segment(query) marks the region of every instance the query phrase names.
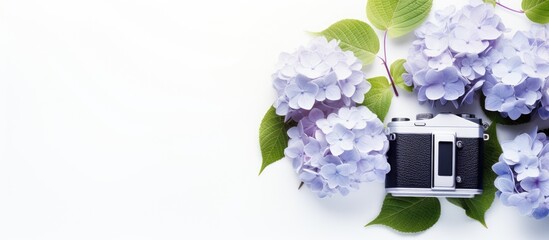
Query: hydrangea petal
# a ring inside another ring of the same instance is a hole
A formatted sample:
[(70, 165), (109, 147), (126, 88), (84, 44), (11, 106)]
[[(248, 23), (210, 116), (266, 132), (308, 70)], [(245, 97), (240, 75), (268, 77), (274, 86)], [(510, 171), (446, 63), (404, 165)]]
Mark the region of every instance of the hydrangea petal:
[(314, 52), (307, 51), (303, 51), (299, 56), (300, 61), (303, 66), (309, 68), (313, 68), (319, 64), (322, 60), (318, 53)]
[(351, 163), (345, 163), (340, 165), (339, 164), (336, 168), (338, 173), (339, 174), (343, 176), (349, 176), (355, 172), (356, 172), (357, 168), (357, 167), (355, 164)]
[(520, 73), (515, 71), (509, 73), (504, 76), (503, 75), (502, 81), (504, 84), (513, 85), (518, 85), (523, 79), (523, 75)]
[(335, 85), (331, 85), (327, 86), (325, 93), (326, 98), (330, 100), (335, 101), (341, 99), (341, 91), (339, 87)]
[(349, 78), (351, 76), (352, 72), (349, 68), (349, 66), (344, 63), (341, 62), (334, 66), (334, 71), (336, 74), (338, 79), (340, 79), (340, 80)]
[(312, 109), (313, 106), (315, 102), (315, 95), (314, 95), (310, 93), (305, 93), (298, 98), (298, 106), (303, 109), (308, 110)]
[(502, 35), (502, 32), (494, 27), (495, 26), (485, 25), (480, 27), (479, 33), (481, 38), (487, 40), (492, 40), (496, 39)]
[(449, 100), (455, 100), (457, 99), (464, 94), (464, 90), (465, 91), (463, 82), (459, 81), (455, 81), (457, 82), (450, 82), (445, 84), (444, 87), (445, 94), (444, 95), (444, 99)]
[(435, 85), (431, 85), (425, 89), (425, 96), (430, 100), (437, 100), (443, 97), (445, 93), (445, 90), (442, 84), (433, 84)]

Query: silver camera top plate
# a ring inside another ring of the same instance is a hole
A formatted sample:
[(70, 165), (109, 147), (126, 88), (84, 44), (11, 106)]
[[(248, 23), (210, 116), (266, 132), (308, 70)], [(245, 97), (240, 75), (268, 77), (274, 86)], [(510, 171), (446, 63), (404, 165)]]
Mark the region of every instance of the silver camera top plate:
[[(411, 121), (406, 118), (400, 118), (387, 124), (387, 134), (396, 133), (423, 134), (427, 134), (437, 132), (446, 132), (450, 131), (455, 132), (455, 138), (483, 138), (484, 132), (483, 126), (479, 124), (451, 113), (441, 113), (431, 118), (423, 119)], [(399, 120), (401, 119), (407, 119), (405, 120)]]

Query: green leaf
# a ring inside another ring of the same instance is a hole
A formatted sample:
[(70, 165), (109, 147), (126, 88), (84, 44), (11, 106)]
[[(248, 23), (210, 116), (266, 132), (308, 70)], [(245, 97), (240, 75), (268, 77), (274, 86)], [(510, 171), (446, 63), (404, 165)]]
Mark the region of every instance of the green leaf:
[(260, 125), (259, 134), (259, 140), (262, 157), (262, 165), (259, 174), (269, 165), (279, 160), (284, 157), (284, 150), (287, 146), (288, 142), (287, 130), (290, 128), (290, 125), (284, 122), (284, 116), (278, 116), (274, 107), (271, 107), (267, 112), (264, 117)]
[(405, 90), (409, 92), (413, 92), (413, 87), (411, 86), (406, 85), (402, 77), (402, 75), (407, 72), (406, 71), (403, 65), (406, 61), (405, 59), (399, 59), (397, 60), (391, 64), (390, 69), (391, 75), (396, 85)]
[(378, 116), (381, 120), (383, 122), (390, 107), (393, 95), (390, 85), (387, 78), (383, 76), (382, 76), (372, 78), (367, 80), (371, 83), (371, 89), (365, 94), (365, 98), (362, 104), (367, 107)]
[(328, 40), (335, 39), (340, 41), (339, 46), (344, 50), (351, 51), (366, 65), (373, 62), (380, 47), (377, 35), (370, 25), (360, 20), (346, 19), (335, 23), (323, 31), (315, 34), (325, 36)]
[(467, 216), (478, 221), (487, 228), (485, 220), (485, 214), (492, 204), (495, 196), (496, 189), (494, 183), (496, 175), (491, 168), (497, 161), (502, 152), (497, 136), (496, 128), (496, 124), (493, 122), (486, 132), (490, 136), (489, 140), (485, 142), (484, 149), (483, 176), (483, 193), (471, 199), (456, 199), (458, 198), (450, 199), (449, 197), (448, 201), (464, 209)]
[(527, 123), (531, 120), (531, 116), (529, 115), (523, 115), (517, 119), (515, 120), (511, 120), (510, 118), (506, 118), (502, 117), (500, 113), (496, 111), (492, 111), (486, 110), (485, 105), (485, 101), (486, 97), (482, 95), (480, 99), (480, 104), (483, 111), (486, 116), (493, 122), (504, 125), (517, 125)]
[(484, 2), (490, 4), (494, 6), (496, 6), (496, 0), (484, 0)]
[(440, 216), (440, 201), (436, 198), (426, 198), (404, 197), (394, 197), (387, 193), (380, 214), (372, 221), (365, 226), (368, 226), (378, 224), (386, 225), (398, 231), (410, 233), (423, 231), (433, 226), (438, 220)]
[(432, 6), (432, 0), (368, 0), (366, 10), (369, 21), (377, 28), (381, 30), (387, 30), (390, 37), (398, 37), (410, 32), (417, 27), (427, 18)]
[(523, 0), (522, 3), (522, 8), (528, 18), (532, 21), (537, 23), (544, 24), (549, 23), (549, 0)]

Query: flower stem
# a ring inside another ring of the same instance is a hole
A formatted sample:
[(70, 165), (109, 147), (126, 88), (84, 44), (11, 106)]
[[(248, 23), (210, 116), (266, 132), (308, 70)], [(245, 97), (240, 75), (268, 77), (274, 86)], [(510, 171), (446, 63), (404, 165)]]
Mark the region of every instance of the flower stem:
[(502, 7), (510, 11), (517, 13), (524, 13), (524, 11), (522, 10), (516, 10), (511, 8), (504, 5), (499, 2), (496, 2), (497, 5)]
[(383, 43), (384, 53), (384, 60), (386, 63), (387, 59), (387, 55), (386, 46), (386, 41), (388, 32), (387, 29), (384, 33), (384, 39)]
[(393, 79), (389, 68), (387, 62), (387, 52), (386, 47), (387, 31), (385, 31), (384, 34), (383, 45), (384, 57), (382, 58), (378, 56), (378, 57), (382, 62), (385, 68), (392, 86), (394, 92), (396, 97), (400, 96), (399, 95), (397, 90)]

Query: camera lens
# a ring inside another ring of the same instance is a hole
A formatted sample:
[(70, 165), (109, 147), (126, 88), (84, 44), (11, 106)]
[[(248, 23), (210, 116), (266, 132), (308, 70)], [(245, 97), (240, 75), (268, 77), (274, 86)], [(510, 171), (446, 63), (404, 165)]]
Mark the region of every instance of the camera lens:
[(410, 121), (410, 119), (408, 118), (404, 118), (398, 117), (397, 118), (393, 118), (390, 120), (394, 122), (403, 121)]
[(424, 120), (433, 118), (433, 114), (431, 113), (420, 113), (422, 114), (417, 114), (416, 116), (416, 120)]

